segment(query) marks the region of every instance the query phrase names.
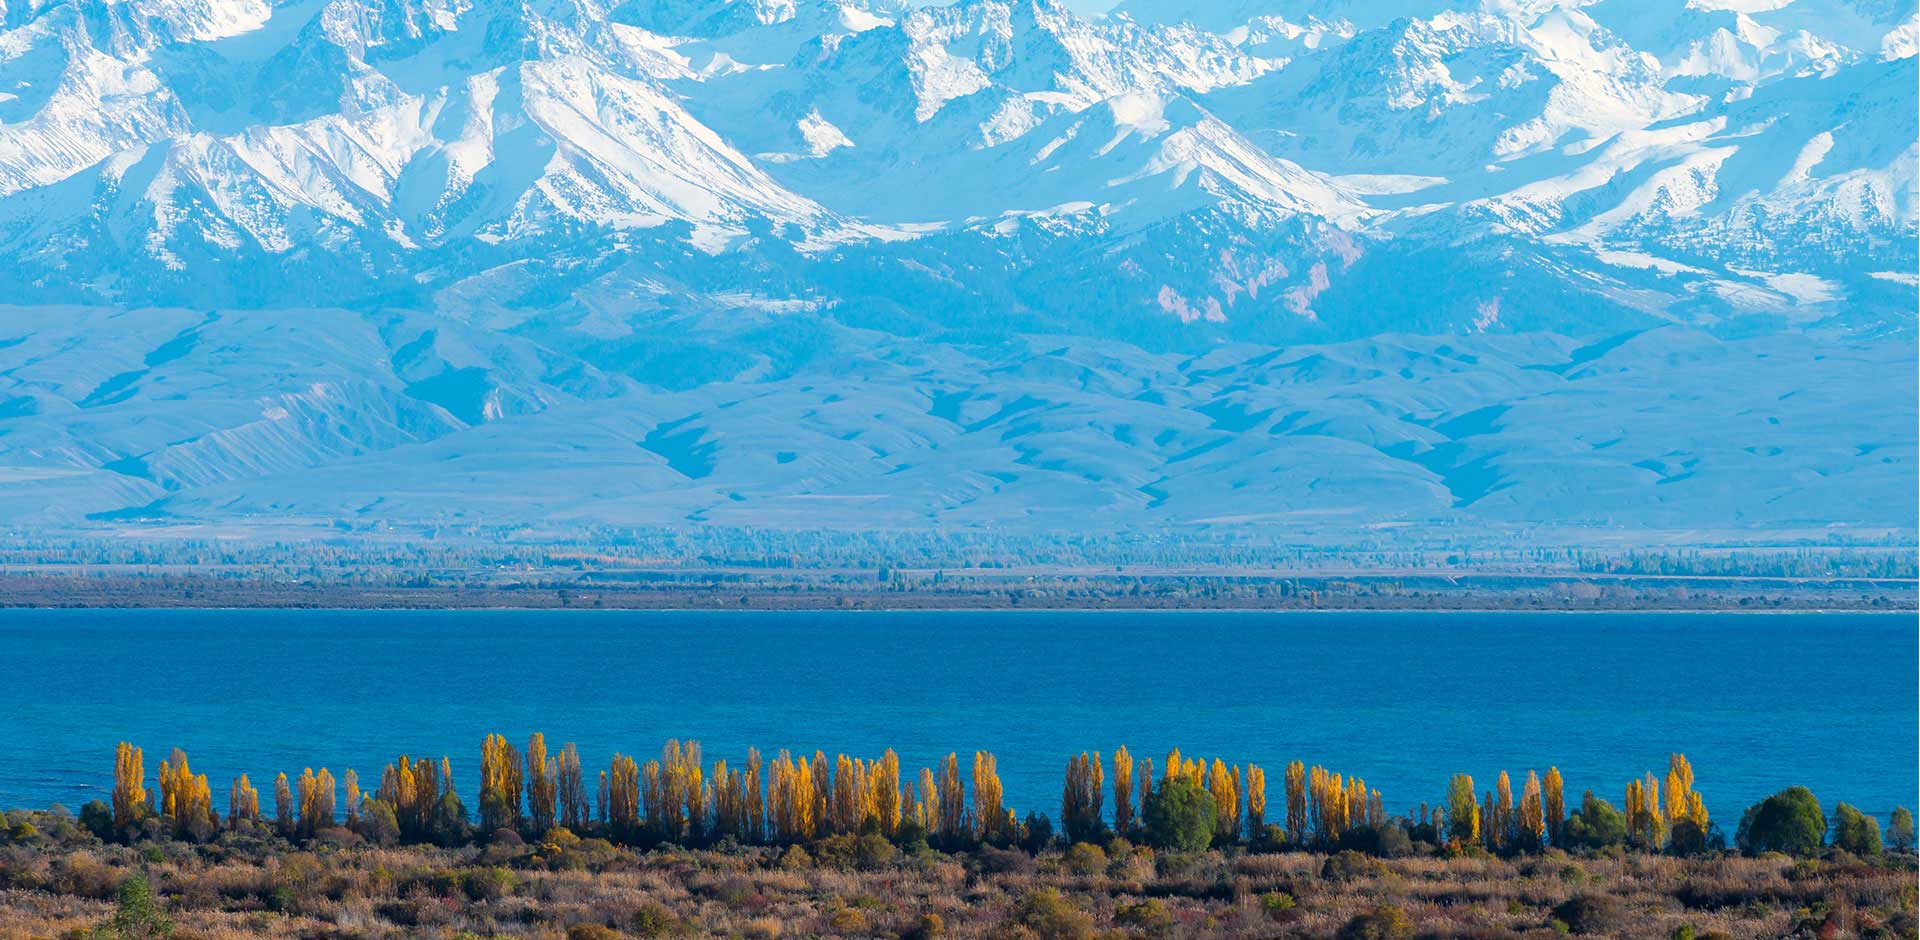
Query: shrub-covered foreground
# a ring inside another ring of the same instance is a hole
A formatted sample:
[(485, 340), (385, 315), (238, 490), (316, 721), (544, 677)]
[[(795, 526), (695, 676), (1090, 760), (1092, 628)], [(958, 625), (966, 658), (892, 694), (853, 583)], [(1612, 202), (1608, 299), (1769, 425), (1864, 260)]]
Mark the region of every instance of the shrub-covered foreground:
[(615, 938), (897, 938), (901, 940), (1172, 940), (1176, 938), (1545, 938), (1565, 935), (1646, 938), (1904, 938), (1916, 936), (1914, 865), (1905, 852), (1867, 860), (1830, 848), (1820, 860), (1712, 853), (1684, 858), (1611, 849), (1575, 855), (1558, 850), (1506, 859), (1474, 849), (1390, 858), (1343, 852), (1157, 851), (1119, 839), (1029, 851), (988, 846), (949, 854), (919, 844), (905, 850), (876, 835), (827, 837), (804, 846), (631, 849), (558, 829), (532, 842), (502, 830), (483, 846), (378, 846), (343, 828), (297, 843), (267, 830), (225, 832), (202, 844), (165, 838), (129, 845), (103, 842), (62, 814), (13, 812), (14, 823), (0, 850), (0, 937), (12, 938), (471, 938), (506, 937), (587, 940)]

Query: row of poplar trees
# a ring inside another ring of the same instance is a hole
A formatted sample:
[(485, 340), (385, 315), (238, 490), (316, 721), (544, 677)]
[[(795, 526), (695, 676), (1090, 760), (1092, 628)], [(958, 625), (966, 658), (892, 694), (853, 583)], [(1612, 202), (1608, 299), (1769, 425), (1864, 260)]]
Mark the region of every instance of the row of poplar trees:
[[(1429, 824), (1452, 845), (1480, 846), (1490, 851), (1504, 853), (1536, 851), (1547, 846), (1565, 847), (1579, 842), (1581, 834), (1569, 831), (1570, 817), (1565, 803), (1563, 780), (1557, 768), (1550, 768), (1543, 779), (1530, 770), (1516, 802), (1509, 773), (1501, 771), (1495, 789), (1477, 796), (1473, 778), (1461, 773), (1451, 779), (1446, 802), (1444, 830), (1437, 816), (1429, 817)], [(1702, 795), (1693, 789), (1694, 775), (1690, 762), (1682, 754), (1671, 754), (1664, 782), (1651, 773), (1626, 785), (1622, 817), (1624, 839), (1630, 845), (1651, 851), (1669, 849), (1686, 854), (1706, 848), (1711, 825)], [(1601, 807), (1610, 815), (1613, 807), (1597, 800), (1589, 790), (1582, 800), (1583, 810), (1571, 820), (1576, 829)]]
[[(874, 833), (891, 839), (922, 838), (942, 848), (1019, 842), (1048, 821), (1021, 823), (1005, 800), (994, 754), (975, 751), (965, 777), (958, 753), (906, 780), (891, 748), (875, 759), (780, 752), (769, 762), (750, 748), (743, 763), (705, 762), (699, 742), (667, 741), (658, 758), (641, 763), (620, 753), (590, 780), (573, 743), (552, 752), (538, 732), (521, 748), (496, 733), (482, 742), (478, 818), (482, 835), (505, 830), (539, 836), (559, 827), (628, 844), (681, 843), (795, 844), (829, 836)], [(1203, 844), (1320, 847), (1343, 846), (1349, 835), (1396, 825), (1432, 841), (1510, 854), (1569, 844), (1562, 777), (1557, 769), (1527, 774), (1517, 801), (1507, 772), (1482, 796), (1469, 775), (1453, 776), (1443, 808), (1422, 805), (1403, 819), (1388, 819), (1380, 793), (1361, 780), (1296, 761), (1283, 768), (1284, 805), (1270, 817), (1263, 768), (1188, 757), (1176, 749), (1159, 766), (1120, 747), (1108, 764), (1099, 752), (1075, 755), (1066, 766), (1059, 819), (1069, 842), (1099, 841), (1114, 835), (1152, 838), (1156, 796), (1172, 789), (1196, 795), (1210, 830)], [(142, 750), (123, 742), (116, 749), (110, 827), (122, 837), (157, 832), (203, 842), (223, 828), (269, 827), (290, 838), (310, 838), (340, 824), (378, 839), (449, 844), (472, 837), (472, 820), (456, 789), (450, 761), (401, 756), (383, 770), (376, 791), (364, 793), (352, 769), (337, 778), (326, 768), (275, 777), (272, 820), (262, 817), (259, 792), (244, 773), (230, 784), (225, 824), (215, 811), (208, 778), (192, 773), (186, 754), (177, 748), (158, 766), (158, 803), (147, 794)], [(1710, 822), (1686, 757), (1674, 754), (1663, 782), (1650, 774), (1627, 785), (1624, 813), (1627, 839), (1643, 849), (1694, 849), (1704, 844)]]

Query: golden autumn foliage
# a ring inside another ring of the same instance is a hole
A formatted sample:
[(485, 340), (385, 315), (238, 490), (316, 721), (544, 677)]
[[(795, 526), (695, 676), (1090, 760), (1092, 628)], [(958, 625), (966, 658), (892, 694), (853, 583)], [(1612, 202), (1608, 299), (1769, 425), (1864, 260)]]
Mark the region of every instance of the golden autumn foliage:
[(116, 747), (114, 782), (111, 798), (114, 826), (117, 831), (126, 831), (149, 815), (148, 797), (144, 785), (144, 765), (142, 749), (121, 741)]
[(482, 827), (488, 831), (519, 828), (524, 766), (516, 749), (501, 735), (491, 734), (484, 739), (482, 747), (480, 805)]
[(966, 806), (956, 753), (950, 753), (943, 759), (938, 780), (939, 828), (935, 830), (943, 842), (956, 845), (969, 833), (970, 827), (966, 814)]
[(1250, 764), (1247, 769), (1246, 781), (1248, 829), (1252, 837), (1256, 839), (1262, 838), (1266, 825), (1266, 783), (1263, 769), (1257, 765)]
[(1003, 843), (1012, 841), (1014, 823), (1003, 801), (1003, 791), (997, 768), (997, 759), (988, 751), (975, 751), (972, 769), (973, 798), (972, 807), (976, 839), (986, 843)]
[(540, 732), (534, 732), (527, 743), (525, 766), (526, 790), (526, 808), (531, 831), (536, 835), (544, 834), (556, 826), (558, 784), (557, 769), (554, 763), (550, 762), (544, 737)]
[(1529, 770), (1517, 809), (1518, 815), (1515, 826), (1518, 834), (1518, 846), (1528, 851), (1536, 851), (1545, 844), (1545, 822), (1540, 779), (1534, 771)]
[(655, 838), (667, 841), (681, 841), (702, 835), (705, 786), (700, 745), (696, 740), (685, 743), (671, 739), (663, 746), (660, 759), (648, 762), (641, 770), (641, 793), (648, 826)]
[(1694, 773), (1690, 763), (1684, 755), (1675, 753), (1670, 755), (1670, 760), (1666, 783), (1665, 815), (1668, 826), (1676, 828), (1684, 823), (1692, 827), (1698, 833), (1703, 834), (1707, 832), (1710, 823), (1702, 796), (1693, 789)]
[[(744, 763), (704, 762), (700, 742), (671, 740), (645, 765), (619, 754), (599, 776), (598, 800), (589, 807), (577, 750), (571, 743), (552, 756), (542, 735), (533, 734), (523, 755), (499, 735), (486, 735), (480, 753), (481, 828), (476, 834), (453, 784), (451, 761), (401, 756), (384, 770), (377, 792), (363, 795), (354, 771), (345, 771), (346, 825), (372, 839), (462, 844), (500, 828), (539, 838), (558, 826), (628, 844), (803, 844), (830, 837), (878, 835), (906, 845), (921, 837), (942, 848), (1043, 843), (1052, 827), (1034, 813), (1027, 826), (1007, 804), (995, 754), (976, 750), (967, 782), (954, 752), (904, 784), (899, 755), (890, 748), (874, 759), (818, 751), (804, 758), (783, 750), (769, 763), (751, 748)], [(1387, 827), (1398, 827), (1401, 847), (1411, 838), (1513, 854), (1562, 845), (1569, 822), (1560, 772), (1527, 773), (1517, 798), (1507, 771), (1482, 795), (1464, 773), (1451, 778), (1444, 805), (1388, 819), (1381, 794), (1359, 778), (1293, 760), (1286, 767), (1285, 841), (1298, 847), (1341, 848), (1378, 845)], [(1281, 839), (1269, 821), (1265, 769), (1170, 751), (1160, 766), (1121, 747), (1114, 751), (1112, 827), (1137, 838), (1146, 833), (1139, 822), (1158, 785), (1195, 789), (1183, 799), (1210, 818), (1212, 844), (1269, 847)], [(178, 748), (158, 766), (158, 807), (150, 806), (141, 777), (142, 751), (124, 742), (115, 751), (114, 824), (122, 835), (137, 836), (158, 826), (173, 838), (207, 840), (220, 828), (207, 779), (194, 773)], [(1623, 817), (1630, 844), (1650, 851), (1699, 852), (1706, 848), (1709, 819), (1686, 757), (1673, 754), (1663, 780), (1650, 773), (1627, 784)], [(1109, 830), (1107, 766), (1100, 752), (1082, 752), (1066, 761), (1059, 816), (1067, 842), (1098, 842)], [(337, 825), (335, 777), (324, 767), (274, 778), (275, 828), (288, 838), (309, 839)], [(232, 781), (227, 822), (236, 829), (260, 820), (259, 794), (244, 773)]]
[(229, 802), (229, 825), (260, 822), (259, 795), (257, 789), (252, 785), (247, 775), (243, 773), (234, 780), (230, 789)]
[(641, 824), (640, 807), (640, 769), (630, 756), (615, 754), (608, 770), (602, 777), (602, 786), (604, 793), (604, 822), (615, 838), (631, 839), (639, 832)]
[(556, 783), (559, 821), (561, 826), (573, 831), (583, 831), (590, 820), (590, 808), (578, 752), (574, 744), (568, 743), (561, 751), (556, 761)]
[(284, 835), (293, 835), (296, 830), (296, 809), (292, 790), (285, 772), (277, 774), (274, 786), (275, 814), (276, 829)]
[(1206, 776), (1206, 789), (1214, 804), (1215, 835), (1217, 839), (1233, 840), (1239, 838), (1241, 823), (1241, 774), (1238, 767), (1230, 769), (1222, 760), (1214, 758)]
[(1626, 790), (1624, 812), (1630, 842), (1639, 847), (1651, 850), (1658, 849), (1665, 841), (1666, 821), (1662, 811), (1659, 781), (1649, 772), (1643, 781), (1630, 781)]
[(1070, 842), (1089, 842), (1097, 839), (1103, 831), (1104, 769), (1100, 753), (1082, 753), (1069, 759), (1063, 788), (1061, 808), (1061, 823)]
[(884, 753), (873, 770), (870, 779), (872, 794), (870, 802), (874, 816), (878, 821), (881, 834), (890, 837), (898, 832), (903, 816), (903, 801), (902, 797), (899, 756), (890, 747)]
[(1285, 828), (1289, 844), (1302, 845), (1306, 839), (1309, 820), (1306, 772), (1304, 762), (1294, 760), (1286, 767), (1285, 776), (1287, 810)]
[(795, 761), (787, 750), (781, 750), (771, 765), (771, 774), (767, 790), (767, 816), (777, 842), (803, 842), (812, 840), (817, 833), (821, 818), (817, 788), (813, 782), (811, 766), (805, 759)]
[(1114, 775), (1112, 784), (1114, 801), (1114, 829), (1123, 836), (1132, 832), (1135, 818), (1133, 798), (1134, 780), (1134, 762), (1131, 754), (1124, 745), (1115, 750), (1113, 758)]
[(1557, 767), (1550, 767), (1543, 781), (1543, 807), (1544, 823), (1549, 843), (1555, 845), (1562, 845), (1565, 819), (1564, 782)]
[(203, 840), (211, 837), (218, 827), (218, 820), (213, 809), (211, 791), (206, 776), (192, 774), (185, 751), (175, 748), (167, 760), (162, 761), (158, 769), (158, 784), (161, 796), (160, 814), (164, 825), (177, 838)]
[(324, 767), (317, 774), (310, 768), (303, 771), (298, 783), (298, 818), (295, 829), (300, 836), (310, 838), (319, 831), (332, 826), (334, 822), (336, 784), (333, 775)]
[(1476, 802), (1474, 782), (1471, 776), (1464, 774), (1455, 774), (1449, 782), (1446, 812), (1448, 840), (1461, 846), (1477, 844), (1481, 838), (1481, 818), (1480, 809)]

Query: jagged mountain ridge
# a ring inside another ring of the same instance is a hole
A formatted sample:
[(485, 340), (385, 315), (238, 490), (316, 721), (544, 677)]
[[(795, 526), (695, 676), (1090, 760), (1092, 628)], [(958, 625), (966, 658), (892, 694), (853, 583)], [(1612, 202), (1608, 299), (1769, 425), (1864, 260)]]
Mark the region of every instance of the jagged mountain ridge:
[(0, 6), (0, 283), (17, 306), (0, 311), (0, 506), (17, 525), (76, 527), (284, 520), (320, 525), (573, 523), (1036, 528), (1275, 525), (1368, 540), (1469, 525), (1620, 531), (1682, 541), (1750, 530), (1863, 537), (1912, 531), (1912, 312), (1916, 305), (1916, 19), (1910, 3), (1698, 3), (1256, 0), (1211, 6), (1134, 0), (1106, 19), (1079, 18), (1051, 0), (972, 0), (929, 9), (884, 0), (37, 0)]
[[(1345, 254), (1268, 259), (1289, 272), (1266, 304), (1219, 284), (1221, 270), (1152, 286), (1116, 319), (1155, 333), (1147, 317), (1172, 317), (1218, 333), (1262, 317), (1294, 317), (1308, 334), (1326, 325), (1300, 298), (1357, 290), (1335, 276), (1359, 254), (1447, 244), (1565, 270), (1568, 320), (1699, 310), (1708, 322), (1759, 315), (1800, 322), (1834, 317), (1871, 328), (1902, 302), (1915, 251), (1912, 9), (1808, 0), (1765, 11), (1702, 3), (1677, 16), (1663, 3), (1404, 4), (1411, 15), (1377, 23), (1337, 4), (1256, 1), (1178, 17), (1179, 5), (1136, 3), (1101, 21), (1077, 17), (1051, 0), (973, 0), (930, 10), (871, 0), (687, 0), (601, 4), (592, 0), (292, 0), (79, 0), (9, 5), (0, 76), (19, 89), (0, 104), (0, 246), (23, 298), (45, 301), (291, 304), (320, 286), (371, 301), (432, 305), (435, 291), (526, 260), (646, 258), (652, 280), (675, 281), (718, 254), (784, 241), (819, 267), (845, 247), (925, 241), (964, 246), (1018, 228), (1081, 232), (1085, 243), (1123, 245), (1194, 212), (1222, 216), (1260, 239), (1303, 216), (1353, 234)], [(1496, 272), (1468, 259), (1434, 286), (1454, 306), (1513, 308)], [(796, 271), (804, 299), (834, 305), (815, 272)]]

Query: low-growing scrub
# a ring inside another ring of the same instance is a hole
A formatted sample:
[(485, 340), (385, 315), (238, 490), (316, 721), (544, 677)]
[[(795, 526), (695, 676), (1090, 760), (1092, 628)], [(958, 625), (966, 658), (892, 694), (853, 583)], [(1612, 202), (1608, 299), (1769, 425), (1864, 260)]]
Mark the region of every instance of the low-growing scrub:
[(859, 838), (828, 837), (807, 846), (629, 847), (558, 833), (517, 846), (505, 839), (455, 846), (378, 844), (316, 837), (302, 844), (270, 834), (229, 832), (203, 843), (164, 839), (131, 845), (104, 842), (55, 813), (11, 812), (10, 821), (34, 826), (31, 835), (0, 842), (0, 936), (12, 940), (355, 940), (521, 938), (528, 940), (611, 940), (865, 938), (888, 940), (1268, 940), (1550, 938), (1564, 935), (1643, 938), (1915, 938), (1915, 862), (1905, 851), (1867, 859), (1832, 850), (1818, 863), (1781, 855), (1745, 856), (1728, 852), (1686, 858), (1620, 851), (1566, 852), (1511, 858), (1437, 848), (1399, 857), (1237, 848), (1155, 853), (1115, 838), (1100, 849), (1051, 843), (1038, 853), (988, 847), (950, 854), (925, 846), (861, 847)]

